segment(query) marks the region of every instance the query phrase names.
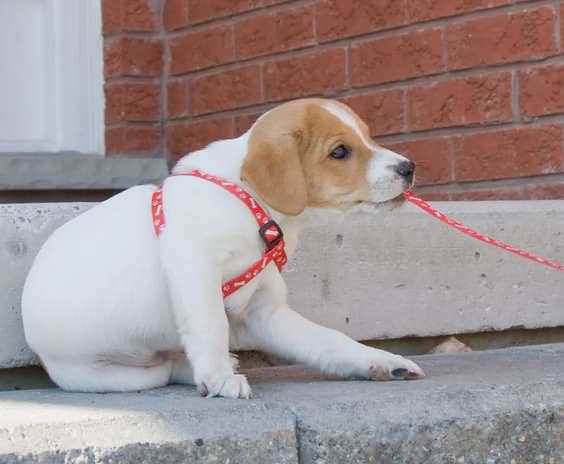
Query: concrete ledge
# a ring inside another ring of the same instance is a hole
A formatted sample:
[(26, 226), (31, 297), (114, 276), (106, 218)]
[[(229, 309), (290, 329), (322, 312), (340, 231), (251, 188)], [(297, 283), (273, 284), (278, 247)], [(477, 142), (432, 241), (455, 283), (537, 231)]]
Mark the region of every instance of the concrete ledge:
[(0, 205), (0, 355), (0, 368), (7, 368), (18, 367), (35, 364), (37, 360), (26, 344), (24, 336), (21, 318), (21, 294), (24, 282), (30, 267), (35, 256), (46, 239), (55, 229), (93, 205), (84, 203), (67, 204), (61, 203), (33, 204)]
[(73, 190), (96, 189), (101, 190), (124, 189), (136, 185), (146, 183), (158, 183), (168, 175), (166, 160), (159, 158), (142, 158), (108, 157), (70, 153), (59, 153), (55, 154), (46, 153), (42, 154), (28, 154), (0, 155), (0, 190), (47, 190), (58, 189)]
[[(375, 214), (359, 213), (340, 218), (329, 218), (326, 225), (311, 230), (304, 234), (298, 254), (288, 267), (287, 278), (292, 306), (314, 320), (344, 332), (359, 340), (430, 336), (514, 329), (532, 329), (564, 325), (564, 303), (563, 274), (510, 254), (461, 234), (422, 212), (408, 203), (396, 212)], [(564, 262), (564, 201), (498, 201), (494, 202), (433, 202), (437, 209), (486, 234), (537, 254)]]
[(43, 390), (0, 393), (0, 463), (116, 462), (137, 464), (159, 462), (304, 463), (355, 463), (376, 462), (380, 464), (447, 463), (564, 463), (564, 344), (465, 354), (424, 356), (417, 359), (430, 376), (423, 381), (382, 383), (328, 380), (300, 368), (273, 368), (249, 371), (256, 398), (249, 401), (199, 398), (193, 387), (172, 387), (134, 394), (70, 394), (55, 390)]
[[(513, 329), (534, 329), (564, 325), (564, 294), (561, 274), (461, 235), (409, 205), (391, 214), (359, 212), (342, 217), (325, 215), (325, 224), (304, 232), (301, 247), (286, 271), (292, 307), (311, 319), (342, 331), (359, 340), (368, 340), (419, 336), (430, 336)], [(42, 244), (55, 228), (93, 205), (82, 203), (0, 205), (0, 297), (0, 368), (34, 365), (35, 359), (24, 342), (20, 313), (21, 289), (32, 260)], [(435, 203), (439, 209), (487, 234), (553, 259), (564, 260), (564, 201), (522, 201), (518, 202), (457, 202)]]

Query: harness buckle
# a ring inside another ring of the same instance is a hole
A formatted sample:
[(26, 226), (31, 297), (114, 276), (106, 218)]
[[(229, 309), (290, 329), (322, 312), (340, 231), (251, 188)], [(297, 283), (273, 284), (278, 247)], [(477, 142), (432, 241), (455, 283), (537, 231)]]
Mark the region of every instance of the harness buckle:
[(283, 239), (283, 234), (282, 230), (278, 224), (274, 220), (270, 220), (259, 228), (259, 234), (264, 242), (268, 252), (269, 251), (276, 247)]

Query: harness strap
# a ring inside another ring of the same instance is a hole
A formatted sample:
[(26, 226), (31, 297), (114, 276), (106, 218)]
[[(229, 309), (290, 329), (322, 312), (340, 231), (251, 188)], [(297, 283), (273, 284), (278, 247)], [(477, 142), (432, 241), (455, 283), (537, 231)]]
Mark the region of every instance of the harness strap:
[[(194, 170), (190, 172), (177, 174), (176, 175), (197, 177), (213, 183), (234, 195), (248, 207), (259, 227), (259, 234), (265, 243), (266, 249), (262, 257), (241, 274), (224, 283), (222, 289), (224, 299), (229, 296), (257, 276), (273, 260), (280, 272), (287, 262), (282, 230), (276, 222), (270, 218), (264, 210), (253, 197), (238, 185), (218, 177), (204, 173), (198, 170)], [(152, 217), (154, 230), (157, 237), (164, 230), (166, 223), (163, 207), (163, 188), (162, 186), (152, 194)]]

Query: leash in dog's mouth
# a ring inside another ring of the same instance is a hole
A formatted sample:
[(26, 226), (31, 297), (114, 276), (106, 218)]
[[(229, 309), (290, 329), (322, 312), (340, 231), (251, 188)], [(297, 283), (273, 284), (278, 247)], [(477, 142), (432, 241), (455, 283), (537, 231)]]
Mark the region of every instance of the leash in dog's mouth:
[(483, 242), (497, 247), (521, 257), (525, 258), (558, 271), (564, 272), (564, 264), (557, 261), (537, 256), (524, 250), (517, 248), (493, 238), (484, 235), (457, 221), (451, 218), (432, 207), (430, 204), (408, 191), (404, 192), (404, 196), (407, 201), (420, 208), (428, 214), (438, 219), (442, 222), (462, 233)]

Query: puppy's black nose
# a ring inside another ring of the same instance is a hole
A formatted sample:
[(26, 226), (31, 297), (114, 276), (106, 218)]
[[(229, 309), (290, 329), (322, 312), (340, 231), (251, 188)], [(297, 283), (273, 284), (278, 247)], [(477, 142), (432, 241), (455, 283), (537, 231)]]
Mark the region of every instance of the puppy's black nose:
[(401, 161), (395, 168), (395, 172), (410, 181), (413, 177), (415, 169), (415, 165), (413, 162), (409, 161)]

